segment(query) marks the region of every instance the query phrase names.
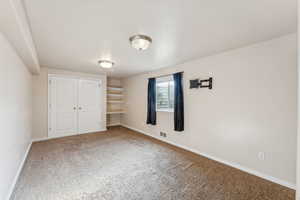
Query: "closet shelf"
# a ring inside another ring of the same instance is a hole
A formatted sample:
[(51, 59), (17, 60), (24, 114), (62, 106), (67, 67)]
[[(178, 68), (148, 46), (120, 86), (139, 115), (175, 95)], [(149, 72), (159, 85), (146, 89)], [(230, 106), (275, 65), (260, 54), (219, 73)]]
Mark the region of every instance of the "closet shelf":
[(123, 102), (124, 101), (111, 100), (107, 101), (108, 103), (115, 104), (122, 104)]
[(114, 111), (107, 111), (107, 114), (121, 114), (126, 112), (122, 110), (116, 110)]
[(123, 88), (115, 86), (109, 86), (108, 85), (107, 90), (122, 91), (123, 91)]
[(118, 97), (123, 97), (123, 94), (118, 94), (108, 93), (107, 96)]

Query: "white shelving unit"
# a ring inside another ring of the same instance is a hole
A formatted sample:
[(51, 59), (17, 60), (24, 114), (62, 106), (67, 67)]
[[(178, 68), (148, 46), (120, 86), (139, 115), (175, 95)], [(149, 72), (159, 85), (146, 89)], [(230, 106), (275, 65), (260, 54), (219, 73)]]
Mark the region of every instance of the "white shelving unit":
[[(107, 114), (109, 119), (110, 119), (107, 125), (108, 127), (111, 126), (117, 125), (115, 120), (118, 119), (120, 120), (122, 114), (125, 113), (123, 109), (123, 105), (124, 101), (123, 96), (124, 98), (123, 92), (123, 88), (120, 86), (107, 85)], [(111, 121), (112, 120), (114, 121)]]

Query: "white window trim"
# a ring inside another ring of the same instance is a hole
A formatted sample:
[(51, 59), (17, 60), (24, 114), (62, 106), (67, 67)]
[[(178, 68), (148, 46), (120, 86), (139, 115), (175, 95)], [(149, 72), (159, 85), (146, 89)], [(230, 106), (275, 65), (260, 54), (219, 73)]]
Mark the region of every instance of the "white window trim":
[(173, 113), (174, 111), (174, 109), (156, 109), (157, 112), (162, 112)]

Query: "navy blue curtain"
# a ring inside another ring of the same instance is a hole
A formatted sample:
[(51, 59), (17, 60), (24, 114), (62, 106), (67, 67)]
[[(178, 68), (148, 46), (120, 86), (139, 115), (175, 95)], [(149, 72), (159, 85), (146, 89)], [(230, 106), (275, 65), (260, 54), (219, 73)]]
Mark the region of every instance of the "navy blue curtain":
[(147, 115), (147, 124), (156, 125), (156, 79), (154, 78), (149, 78), (148, 83), (148, 98)]
[(174, 130), (177, 131), (184, 131), (184, 97), (183, 92), (182, 79), (183, 73), (181, 72), (173, 75), (174, 83), (174, 90), (175, 88), (174, 97)]

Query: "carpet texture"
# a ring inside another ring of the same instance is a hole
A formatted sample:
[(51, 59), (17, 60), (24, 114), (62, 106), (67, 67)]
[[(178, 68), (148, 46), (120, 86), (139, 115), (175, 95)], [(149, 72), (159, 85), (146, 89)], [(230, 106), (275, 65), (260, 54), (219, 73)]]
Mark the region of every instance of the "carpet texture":
[(294, 200), (295, 191), (208, 159), (158, 141), (122, 127), (115, 127), (106, 132), (73, 136), (41, 142), (37, 142), (33, 144), (23, 170), (19, 179), (11, 200)]

